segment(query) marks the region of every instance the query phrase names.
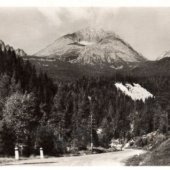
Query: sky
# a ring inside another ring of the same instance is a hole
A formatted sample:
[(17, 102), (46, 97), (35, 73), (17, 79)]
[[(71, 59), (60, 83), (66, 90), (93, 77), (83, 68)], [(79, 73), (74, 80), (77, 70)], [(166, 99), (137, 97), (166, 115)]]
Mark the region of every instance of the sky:
[(99, 7), (94, 8), (86, 7), (73, 7), (61, 8), (57, 7), (53, 8), (43, 7), (36, 8), (30, 7), (0, 7), (0, 39), (4, 41), (5, 44), (9, 44), (15, 48), (22, 48), (28, 54), (33, 54), (45, 47), (54, 41), (61, 36), (87, 27), (100, 28), (114, 32), (127, 42), (136, 50), (144, 56), (150, 60), (154, 60), (164, 53), (166, 51), (170, 50), (170, 8), (160, 7), (111, 7), (113, 8)]

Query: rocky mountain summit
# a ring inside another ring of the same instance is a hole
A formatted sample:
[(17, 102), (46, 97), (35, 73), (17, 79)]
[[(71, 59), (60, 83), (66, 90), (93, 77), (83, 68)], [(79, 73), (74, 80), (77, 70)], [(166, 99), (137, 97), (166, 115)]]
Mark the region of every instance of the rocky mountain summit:
[(62, 61), (66, 61), (72, 63), (76, 63), (86, 65), (86, 64), (91, 65), (103, 65), (101, 64), (109, 65), (116, 68), (123, 68), (120, 66), (123, 66), (127, 64), (143, 62), (147, 60), (140, 54), (132, 48), (129, 44), (124, 41), (117, 35), (114, 32), (108, 31), (102, 29), (88, 28), (90, 27), (86, 28), (70, 34), (67, 34), (57, 39), (56, 41), (49, 45), (45, 48), (36, 53), (35, 56), (51, 58), (55, 58), (60, 60)]
[(169, 59), (170, 55), (170, 51), (164, 51), (166, 52), (162, 53), (163, 54), (159, 56), (156, 60), (160, 60), (164, 58), (167, 58), (168, 57)]
[(0, 50), (4, 52), (4, 51), (8, 51), (15, 52), (16, 55), (20, 57), (24, 57), (28, 55), (24, 52), (25, 51), (21, 49), (17, 49), (15, 50), (12, 46), (8, 45), (4, 45), (6, 44), (1, 40), (0, 41)]

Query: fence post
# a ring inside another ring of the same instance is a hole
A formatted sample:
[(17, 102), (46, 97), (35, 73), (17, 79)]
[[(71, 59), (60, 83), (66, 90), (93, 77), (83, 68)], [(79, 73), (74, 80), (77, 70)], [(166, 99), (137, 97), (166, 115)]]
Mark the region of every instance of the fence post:
[(17, 145), (15, 148), (15, 159), (18, 160), (19, 160), (19, 151)]
[(40, 158), (43, 159), (44, 158), (43, 149), (41, 146), (40, 151)]

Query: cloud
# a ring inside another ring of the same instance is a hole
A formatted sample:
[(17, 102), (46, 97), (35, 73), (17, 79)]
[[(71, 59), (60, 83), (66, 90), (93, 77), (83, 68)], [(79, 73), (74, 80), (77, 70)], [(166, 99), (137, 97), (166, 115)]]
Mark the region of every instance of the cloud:
[(86, 22), (82, 25), (100, 26), (103, 26), (104, 22), (108, 25), (108, 22), (109, 24), (111, 18), (113, 17), (117, 10), (113, 10), (113, 8), (96, 8), (90, 7), (92, 8), (71, 7), (73, 8), (38, 8), (39, 11), (46, 17), (49, 22), (49, 24), (59, 27), (63, 24), (67, 25), (67, 23), (72, 23), (81, 21), (81, 20)]
[(112, 30), (117, 34), (123, 39), (132, 45), (132, 47), (143, 54), (144, 56), (152, 59), (156, 58), (164, 51), (169, 50), (170, 38), (169, 34), (170, 26), (170, 8), (109, 8), (93, 7), (89, 8), (85, 7), (71, 7), (67, 8), (51, 7), (42, 7), (40, 8), (0, 8), (0, 19), (1, 23), (0, 32), (0, 39), (4, 40), (6, 44), (7, 43), (12, 45), (17, 48), (22, 48), (30, 54), (34, 53), (47, 45), (51, 43), (61, 36), (68, 33), (72, 33), (88, 26), (100, 28), (107, 30)]
[(98, 27), (102, 28), (106, 30), (112, 30), (126, 41), (130, 43), (134, 48), (145, 56), (152, 59), (156, 58), (165, 50), (169, 50), (170, 37), (166, 36), (169, 34), (170, 26), (170, 13), (169, 8), (107, 8), (93, 7), (89, 8), (81, 7), (72, 7), (74, 8), (68, 7), (70, 8), (38, 8), (39, 12), (46, 18), (46, 22), (49, 27), (56, 31), (56, 37), (69, 33), (71, 33), (88, 26), (94, 27)]

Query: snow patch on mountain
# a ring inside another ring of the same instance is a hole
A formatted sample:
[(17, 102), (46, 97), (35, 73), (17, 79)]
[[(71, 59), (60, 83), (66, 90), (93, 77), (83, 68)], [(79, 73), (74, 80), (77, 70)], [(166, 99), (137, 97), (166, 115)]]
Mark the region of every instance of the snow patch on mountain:
[(116, 67), (112, 65), (112, 66), (109, 67), (115, 69), (117, 70), (122, 69), (123, 69), (123, 65)]
[(85, 41), (80, 41), (79, 44), (86, 46), (95, 44), (95, 42)]
[(154, 97), (153, 94), (152, 94), (140, 85), (135, 83), (132, 84), (134, 85), (132, 85), (128, 83), (127, 82), (124, 86), (122, 83), (115, 83), (115, 85), (117, 88), (118, 89), (122, 91), (125, 95), (130, 96), (132, 100), (136, 101), (137, 100), (143, 100), (141, 101), (145, 102), (145, 100), (149, 98), (153, 98)]

